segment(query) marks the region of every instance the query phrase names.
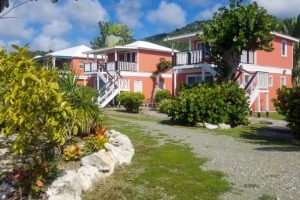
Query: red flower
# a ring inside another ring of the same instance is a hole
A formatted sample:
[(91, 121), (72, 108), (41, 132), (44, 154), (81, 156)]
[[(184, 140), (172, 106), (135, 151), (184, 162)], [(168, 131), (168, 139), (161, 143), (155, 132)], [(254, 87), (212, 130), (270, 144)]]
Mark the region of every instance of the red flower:
[(14, 169), (13, 172), (13, 180), (17, 182), (22, 180), (24, 178), (25, 174), (25, 172), (21, 169)]
[(49, 167), (49, 166), (48, 162), (43, 162), (41, 166), (41, 167), (45, 169)]
[(36, 184), (38, 187), (43, 187), (43, 182), (39, 180), (38, 181), (37, 179)]

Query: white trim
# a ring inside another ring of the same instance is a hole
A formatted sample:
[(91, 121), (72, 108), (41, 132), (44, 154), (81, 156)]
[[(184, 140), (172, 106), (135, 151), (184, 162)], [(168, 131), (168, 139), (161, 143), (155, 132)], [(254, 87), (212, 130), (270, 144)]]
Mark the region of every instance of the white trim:
[[(271, 87), (273, 86), (274, 80), (273, 76), (271, 75), (269, 75), (268, 78), (268, 86)], [(271, 79), (271, 84), (270, 82)]]
[(190, 33), (186, 34), (183, 34), (175, 36), (166, 36), (168, 37), (164, 38), (164, 41), (177, 41), (175, 40), (179, 41), (183, 39), (187, 39), (195, 37), (198, 35), (202, 35), (204, 33), (201, 31), (199, 32)]
[(87, 77), (89, 76), (82, 75), (77, 77), (77, 78), (81, 80), (89, 78)]
[(191, 68), (179, 70), (177, 70), (179, 74), (194, 73), (201, 73), (202, 71), (202, 67), (197, 67), (199, 68), (192, 68), (191, 70)]
[(299, 42), (299, 39), (291, 36), (276, 32), (269, 32), (272, 34), (282, 38), (290, 40), (295, 42)]
[[(153, 75), (153, 73), (149, 72), (133, 72), (125, 71), (121, 71), (121, 76), (136, 77), (136, 76), (141, 77), (152, 77)], [(164, 78), (172, 78), (172, 74), (164, 73), (165, 74), (160, 75)]]
[[(139, 92), (143, 93), (143, 81), (141, 80), (134, 80), (133, 91), (135, 92)], [(141, 83), (141, 90), (140, 91), (136, 90), (137, 88), (136, 87), (136, 83)]]
[(242, 64), (241, 67), (246, 70), (249, 71), (253, 72), (254, 71), (258, 71), (272, 73), (279, 74), (283, 74), (283, 71), (286, 70), (286, 73), (284, 74), (290, 75), (292, 74), (292, 70), (290, 68), (274, 67), (268, 66), (264, 66), (248, 64)]

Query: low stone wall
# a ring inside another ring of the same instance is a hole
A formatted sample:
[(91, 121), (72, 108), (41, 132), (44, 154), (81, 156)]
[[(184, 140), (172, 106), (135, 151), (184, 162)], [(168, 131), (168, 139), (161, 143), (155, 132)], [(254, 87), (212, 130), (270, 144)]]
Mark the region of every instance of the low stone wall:
[(46, 192), (50, 200), (81, 200), (81, 196), (82, 192), (89, 190), (93, 185), (97, 181), (102, 178), (109, 176), (114, 172), (115, 167), (123, 165), (127, 165), (131, 163), (131, 160), (134, 154), (133, 146), (129, 138), (117, 131), (112, 130), (105, 133), (110, 140), (105, 144), (105, 148), (96, 153), (86, 156), (81, 159), (81, 167), (77, 171), (73, 170), (66, 171), (53, 182)]

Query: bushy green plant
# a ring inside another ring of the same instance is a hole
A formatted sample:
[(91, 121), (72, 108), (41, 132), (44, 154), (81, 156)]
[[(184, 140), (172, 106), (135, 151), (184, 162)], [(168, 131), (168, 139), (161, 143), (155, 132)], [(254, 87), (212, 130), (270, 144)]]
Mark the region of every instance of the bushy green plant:
[(175, 99), (170, 107), (169, 115), (173, 120), (177, 120), (182, 122), (186, 124), (193, 125), (199, 122), (205, 122), (215, 124), (223, 123), (227, 123), (233, 126), (241, 124), (245, 124), (248, 122), (247, 117), (247, 113), (249, 110), (247, 98), (243, 89), (239, 88), (239, 86), (232, 82), (228, 82), (213, 86), (209, 86), (208, 84), (202, 84), (196, 87), (188, 89), (184, 89)]
[(100, 126), (101, 126), (102, 122), (103, 116), (102, 112), (97, 103), (98, 93), (95, 89), (85, 86), (77, 86), (77, 77), (74, 73), (70, 72), (66, 72), (65, 74), (59, 78), (59, 84), (62, 91), (66, 96), (68, 101), (76, 114), (75, 116), (77, 124), (79, 128), (81, 133), (87, 134), (90, 133), (91, 129), (95, 129)]
[(161, 113), (163, 113), (168, 114), (170, 111), (173, 105), (173, 100), (171, 99), (164, 99), (159, 103), (158, 107), (158, 111)]
[(108, 139), (105, 135), (101, 135), (97, 134), (96, 135), (90, 136), (86, 138), (85, 147), (85, 154), (87, 154), (87, 155), (100, 150), (104, 148), (104, 144), (109, 141), (108, 140)]
[(291, 88), (283, 87), (282, 88), (277, 90), (277, 99), (272, 99), (273, 103), (276, 108), (277, 112), (278, 112), (283, 115), (284, 115), (288, 123), (288, 127), (292, 129), (295, 136), (300, 138), (300, 87)]
[(135, 92), (123, 92), (125, 93), (121, 93), (118, 97), (118, 99), (121, 105), (124, 106), (127, 112), (136, 113), (140, 112), (139, 111), (139, 108), (143, 102), (144, 100), (144, 95), (143, 93)]
[(58, 83), (58, 75), (56, 71), (43, 68), (38, 68), (36, 63), (28, 57), (28, 48), (15, 47), (17, 51), (7, 54), (4, 50), (0, 51), (0, 121), (5, 124), (1, 132), (7, 135), (17, 134), (13, 146), (14, 151), (21, 154), (25, 152), (35, 155), (41, 155), (45, 150), (45, 148), (53, 148), (53, 146), (59, 146), (64, 144), (68, 135), (76, 132), (76, 127), (75, 113), (69, 103), (61, 92)]
[(155, 99), (156, 103), (160, 103), (163, 99), (170, 99), (172, 97), (169, 91), (167, 90), (159, 90), (155, 95)]

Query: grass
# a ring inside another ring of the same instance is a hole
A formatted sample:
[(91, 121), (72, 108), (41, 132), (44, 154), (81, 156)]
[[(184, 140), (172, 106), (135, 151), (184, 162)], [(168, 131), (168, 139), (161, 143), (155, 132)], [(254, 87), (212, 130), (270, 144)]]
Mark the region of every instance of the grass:
[[(277, 112), (269, 112), (269, 117), (268, 117), (269, 119), (280, 120), (285, 120), (285, 117)], [(267, 118), (266, 113), (267, 112), (261, 112), (261, 117)], [(252, 117), (256, 117), (259, 115), (255, 112), (253, 112)]]
[(176, 143), (171, 140), (165, 141), (163, 145), (159, 143), (159, 138), (153, 137), (146, 133), (139, 127), (131, 125), (124, 121), (113, 119), (107, 120), (108, 127), (119, 131), (129, 136), (133, 143), (135, 148), (135, 155), (132, 164), (127, 167), (118, 169), (111, 177), (100, 183), (95, 188), (84, 195), (83, 199), (87, 200), (98, 199), (100, 198), (104, 200), (113, 199), (141, 199), (145, 200), (149, 199), (179, 199), (183, 200), (202, 199), (208, 200), (219, 199), (221, 194), (230, 190), (230, 184), (224, 179), (224, 175), (220, 172), (216, 171), (205, 171), (200, 168), (206, 161), (205, 159), (196, 157), (187, 146)]

